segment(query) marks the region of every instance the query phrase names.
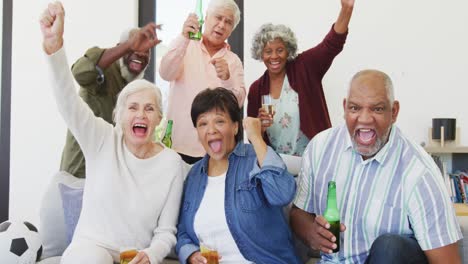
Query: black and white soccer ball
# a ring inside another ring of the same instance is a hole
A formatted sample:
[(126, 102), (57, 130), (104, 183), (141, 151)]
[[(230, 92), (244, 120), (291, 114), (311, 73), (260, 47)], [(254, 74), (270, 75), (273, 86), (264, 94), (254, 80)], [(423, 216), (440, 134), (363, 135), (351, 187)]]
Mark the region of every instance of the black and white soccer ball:
[(42, 243), (36, 227), (29, 222), (13, 221), (6, 221), (0, 224), (0, 263), (5, 264), (35, 264), (39, 259), (42, 253)]

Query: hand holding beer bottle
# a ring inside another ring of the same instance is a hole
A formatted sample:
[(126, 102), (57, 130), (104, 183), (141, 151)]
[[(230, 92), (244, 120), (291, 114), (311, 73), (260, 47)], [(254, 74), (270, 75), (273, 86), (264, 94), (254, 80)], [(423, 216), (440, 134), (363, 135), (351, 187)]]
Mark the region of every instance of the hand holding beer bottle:
[(197, 0), (196, 10), (194, 11), (197, 13), (190, 13), (183, 25), (182, 35), (187, 38), (194, 40), (200, 40), (202, 36), (202, 26), (204, 22), (203, 18), (202, 7), (202, 0)]
[(197, 0), (196, 7), (195, 11), (198, 18), (198, 26), (199, 24), (198, 31), (196, 32), (189, 32), (189, 38), (193, 40), (197, 40), (197, 41), (201, 40), (202, 34), (202, 26), (204, 22), (203, 17), (202, 4), (202, 0)]
[(334, 235), (334, 240), (332, 237), (332, 242), (336, 242), (334, 243), (332, 252), (334, 253), (339, 252), (340, 248), (340, 214), (339, 210), (337, 206), (336, 195), (336, 184), (333, 180), (328, 183), (327, 206), (324, 215), (325, 220), (328, 222), (329, 228), (326, 228)]
[[(310, 240), (309, 238), (310, 245), (313, 249), (322, 251), (327, 254), (330, 254), (334, 252), (338, 252), (340, 247), (340, 232), (344, 232), (346, 230), (346, 226), (340, 223), (339, 216), (339, 211), (336, 205), (336, 186), (335, 182), (330, 182), (327, 200), (327, 207), (324, 213), (324, 216), (315, 216), (311, 227)], [(339, 225), (339, 229), (337, 228)]]
[(187, 18), (183, 25), (182, 34), (185, 38), (189, 38), (189, 34), (192, 33), (198, 32), (200, 29), (200, 28), (197, 15), (193, 13), (190, 13)]

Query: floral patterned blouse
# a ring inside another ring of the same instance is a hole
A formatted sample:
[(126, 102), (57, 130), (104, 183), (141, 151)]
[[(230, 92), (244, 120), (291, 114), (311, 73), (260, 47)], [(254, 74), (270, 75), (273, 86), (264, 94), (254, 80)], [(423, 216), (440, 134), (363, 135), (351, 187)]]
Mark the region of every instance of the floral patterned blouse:
[(273, 123), (266, 131), (272, 146), (278, 153), (300, 156), (302, 155), (309, 141), (309, 140), (300, 129), (300, 119), (298, 101), (298, 95), (290, 86), (287, 76), (285, 76), (280, 96), (278, 99), (272, 99), (275, 111), (275, 115), (273, 117)]

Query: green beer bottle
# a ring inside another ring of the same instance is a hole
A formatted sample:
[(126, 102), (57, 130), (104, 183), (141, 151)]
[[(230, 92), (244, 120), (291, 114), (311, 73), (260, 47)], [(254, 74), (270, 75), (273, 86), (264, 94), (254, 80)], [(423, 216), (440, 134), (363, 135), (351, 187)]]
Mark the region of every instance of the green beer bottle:
[(199, 31), (196, 33), (189, 32), (189, 38), (193, 40), (201, 40), (202, 34), (202, 26), (204, 22), (203, 18), (202, 5), (202, 0), (197, 0), (195, 13), (198, 17), (199, 21)]
[(337, 244), (337, 248), (333, 250), (333, 253), (339, 252), (340, 248), (340, 215), (339, 211), (337, 207), (336, 194), (336, 185), (335, 181), (329, 181), (328, 185), (327, 206), (324, 213), (324, 218), (329, 222), (330, 226), (330, 230), (336, 238), (335, 244), (336, 243)]
[(172, 132), (173, 120), (168, 120), (168, 122), (166, 128), (165, 134), (162, 140), (162, 142), (166, 147), (171, 148), (172, 146)]

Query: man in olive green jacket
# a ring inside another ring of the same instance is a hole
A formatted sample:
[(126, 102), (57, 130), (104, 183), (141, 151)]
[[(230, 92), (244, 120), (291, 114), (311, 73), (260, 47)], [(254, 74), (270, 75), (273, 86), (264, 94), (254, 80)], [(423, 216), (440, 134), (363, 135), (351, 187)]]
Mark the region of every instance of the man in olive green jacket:
[[(83, 57), (79, 58), (72, 66), (73, 75), (80, 86), (79, 94), (89, 106), (96, 116), (102, 118), (113, 125), (112, 113), (115, 106), (118, 94), (129, 81), (143, 78), (144, 72), (150, 60), (150, 49), (158, 44), (161, 41), (157, 38), (156, 29), (160, 27), (153, 23), (149, 23), (140, 29), (137, 28), (123, 32), (119, 43), (114, 47), (107, 49), (103, 49), (96, 47), (90, 48)], [(60, 170), (64, 170), (78, 178), (85, 178), (85, 160), (78, 143), (71, 133), (68, 130), (61, 161)], [(134, 52), (142, 47), (146, 48), (146, 52)]]

